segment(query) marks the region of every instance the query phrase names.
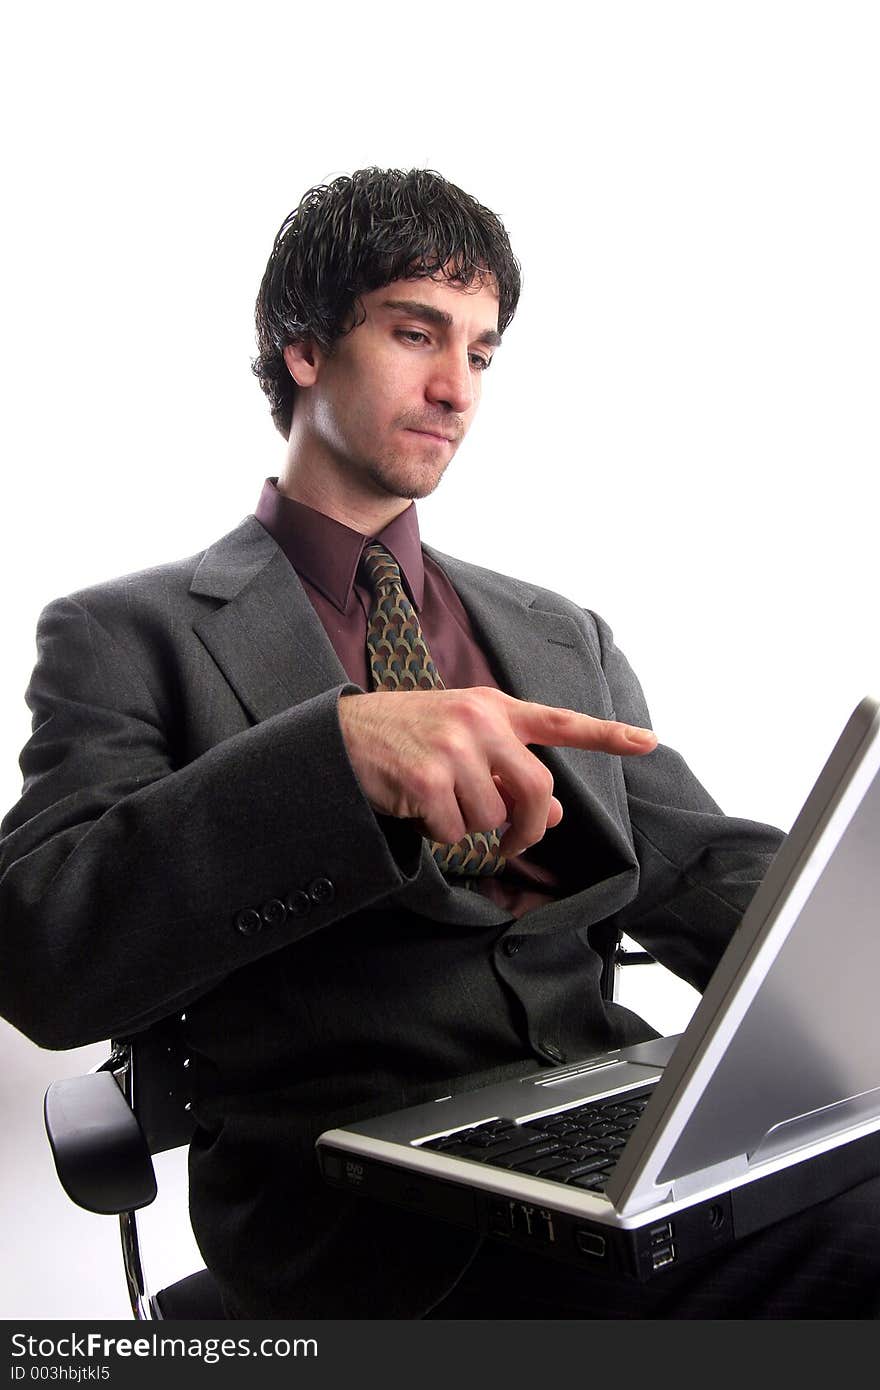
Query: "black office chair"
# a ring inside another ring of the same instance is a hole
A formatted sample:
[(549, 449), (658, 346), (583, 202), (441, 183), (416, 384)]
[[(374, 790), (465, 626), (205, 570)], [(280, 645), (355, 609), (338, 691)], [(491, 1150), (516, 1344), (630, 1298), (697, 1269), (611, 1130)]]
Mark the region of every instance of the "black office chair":
[[(152, 1203), (158, 1192), (153, 1156), (188, 1145), (194, 1130), (188, 1091), (189, 1060), (183, 1042), (181, 1024), (186, 1014), (178, 1014), (131, 1038), (113, 1043), (110, 1058), (88, 1075), (57, 1080), (48, 1087), (44, 1103), (45, 1124), (60, 1183), (73, 1202), (91, 1212), (119, 1215), (125, 1276), (133, 1314), (136, 1319), (217, 1319), (226, 1317), (211, 1273), (204, 1268), (152, 1294), (145, 1278), (136, 1212)], [(600, 986), (604, 998), (613, 1000), (620, 967), (654, 962), (646, 952), (623, 949), (620, 932), (600, 922), (590, 930), (590, 942), (603, 959)]]
[(59, 1179), (70, 1200), (89, 1211), (119, 1215), (125, 1276), (133, 1314), (137, 1320), (225, 1318), (225, 1314), (212, 1276), (205, 1268), (153, 1294), (144, 1276), (137, 1212), (154, 1201), (158, 1191), (153, 1156), (188, 1145), (194, 1130), (187, 1089), (188, 1060), (181, 1038), (182, 1013), (134, 1037), (113, 1043), (110, 1057), (98, 1069), (86, 1075), (54, 1081), (47, 1090), (44, 1103), (45, 1125)]

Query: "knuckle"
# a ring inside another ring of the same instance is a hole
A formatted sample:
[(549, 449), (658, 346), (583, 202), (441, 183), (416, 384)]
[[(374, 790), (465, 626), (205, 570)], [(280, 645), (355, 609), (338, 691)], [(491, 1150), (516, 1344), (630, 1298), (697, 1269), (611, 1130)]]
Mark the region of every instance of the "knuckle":
[(524, 779), (528, 798), (533, 801), (549, 798), (552, 793), (554, 783), (552, 775), (545, 765), (536, 758), (533, 758), (525, 773)]
[(506, 809), (498, 797), (498, 803), (490, 796), (488, 796), (476, 806), (466, 822), (467, 830), (471, 832), (476, 831), (490, 831), (506, 820)]
[(431, 828), (432, 838), (439, 843), (450, 845), (455, 844), (464, 836), (463, 822), (455, 822), (449, 817), (439, 817), (432, 824)]
[(413, 792), (418, 803), (430, 807), (443, 793), (445, 789), (446, 779), (440, 768), (436, 764), (426, 763), (412, 769), (410, 779)]
[(542, 792), (549, 796), (552, 795), (554, 784), (554, 779), (550, 770), (542, 762), (538, 761), (537, 775)]
[(570, 729), (572, 721), (571, 712), (562, 708), (554, 707), (551, 716), (551, 720), (552, 730), (554, 734), (560, 737)]
[(483, 698), (484, 692), (479, 688), (462, 691), (458, 703), (457, 714), (463, 726), (469, 730), (476, 729), (486, 716), (486, 704)]
[(438, 732), (435, 742), (435, 754), (446, 763), (458, 761), (465, 753), (469, 744), (469, 740), (459, 727), (452, 725), (446, 725)]

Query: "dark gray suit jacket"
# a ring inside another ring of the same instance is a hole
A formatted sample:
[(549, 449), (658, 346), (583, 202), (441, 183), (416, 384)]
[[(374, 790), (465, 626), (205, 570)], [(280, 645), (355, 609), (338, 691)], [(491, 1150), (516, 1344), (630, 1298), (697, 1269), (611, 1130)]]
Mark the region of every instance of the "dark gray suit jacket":
[[(550, 768), (566, 814), (540, 850), (572, 890), (565, 898), (514, 923), (486, 898), (447, 885), (413, 826), (374, 815), (348, 761), (335, 706), (350, 684), (290, 563), (261, 525), (252, 516), (204, 553), (56, 600), (40, 616), (37, 662), (28, 691), (35, 732), (22, 753), (23, 797), (3, 821), (0, 845), (0, 1009), (41, 1046), (63, 1048), (130, 1033), (185, 1007), (200, 1126), (190, 1157), (195, 1232), (233, 1312), (245, 1316), (418, 1316), (448, 1290), (474, 1246), (467, 1234), (323, 1189), (312, 1155), (313, 1138), (329, 1125), (440, 1094), (451, 1084), (471, 1084), (651, 1035), (643, 1020), (599, 997), (599, 959), (587, 941), (590, 924), (610, 919), (682, 977), (702, 989), (781, 839), (778, 830), (723, 815), (677, 754), (665, 747), (630, 761), (569, 749), (536, 750)], [(649, 718), (639, 684), (600, 618), (547, 591), (425, 549), (451, 578), (502, 688), (514, 696), (647, 726)]]

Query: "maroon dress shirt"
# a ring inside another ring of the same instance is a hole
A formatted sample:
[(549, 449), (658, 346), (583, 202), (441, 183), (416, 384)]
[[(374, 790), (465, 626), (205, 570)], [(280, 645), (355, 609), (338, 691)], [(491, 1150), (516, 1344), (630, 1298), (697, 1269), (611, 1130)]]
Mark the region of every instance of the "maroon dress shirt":
[[(466, 611), (444, 571), (422, 550), (415, 504), (411, 505), (375, 536), (366, 536), (304, 504), (281, 494), (275, 477), (266, 480), (254, 515), (283, 551), (296, 572), (350, 680), (366, 692), (372, 689), (365, 642), (373, 595), (359, 577), (358, 570), (364, 545), (378, 540), (397, 560), (405, 589), (418, 614), (426, 644), (447, 688), (501, 687), (475, 637)], [(540, 845), (507, 862), (502, 874), (478, 878), (471, 886), (517, 917), (564, 894), (558, 876), (540, 862)]]

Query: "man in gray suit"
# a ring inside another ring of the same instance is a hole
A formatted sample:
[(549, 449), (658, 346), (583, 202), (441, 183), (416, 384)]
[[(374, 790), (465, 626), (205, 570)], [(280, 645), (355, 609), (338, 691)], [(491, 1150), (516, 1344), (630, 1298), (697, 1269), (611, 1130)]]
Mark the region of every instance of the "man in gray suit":
[[(659, 1280), (660, 1293), (599, 1289), (539, 1261), (495, 1255), (470, 1234), (324, 1188), (312, 1156), (316, 1135), (335, 1124), (653, 1035), (642, 1019), (601, 997), (594, 929), (625, 929), (671, 969), (702, 989), (782, 838), (773, 828), (725, 817), (678, 756), (655, 742), (640, 686), (601, 618), (548, 591), (459, 561), (421, 544), (414, 501), (434, 490), (475, 415), (482, 380), (518, 303), (519, 269), (499, 220), (434, 173), (366, 170), (309, 192), (279, 231), (258, 297), (259, 377), (288, 448), (279, 478), (267, 480), (253, 515), (203, 553), (51, 602), (40, 617), (37, 663), (27, 692), (35, 730), (22, 755), (24, 795), (2, 824), (0, 976), (5, 1016), (42, 1045), (61, 1048), (137, 1031), (170, 1014), (184, 1012), (198, 1126), (190, 1157), (193, 1228), (231, 1316), (413, 1317), (546, 1311), (541, 1297), (590, 1313), (715, 1315), (734, 1278), (715, 1262), (713, 1303)], [(789, 1237), (762, 1245), (764, 1272), (790, 1261)]]

